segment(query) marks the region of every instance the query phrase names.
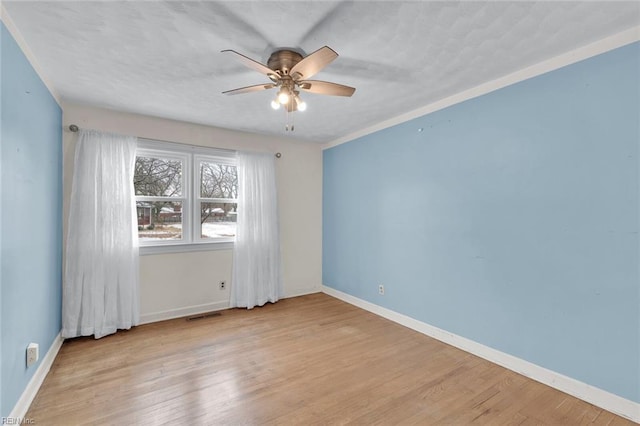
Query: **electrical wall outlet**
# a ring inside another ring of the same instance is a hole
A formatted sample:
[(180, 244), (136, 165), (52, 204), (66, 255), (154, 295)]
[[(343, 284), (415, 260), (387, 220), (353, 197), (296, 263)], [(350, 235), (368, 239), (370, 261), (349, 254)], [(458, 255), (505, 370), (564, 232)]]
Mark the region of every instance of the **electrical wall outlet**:
[(219, 284), (219, 288), (220, 290), (224, 290), (226, 287), (226, 282), (224, 281), (220, 281)]
[(36, 343), (30, 343), (27, 348), (26, 357), (26, 361), (27, 367), (28, 367), (34, 364), (38, 361), (39, 357), (39, 345)]
[(381, 283), (378, 287), (378, 291), (380, 295), (384, 295), (385, 293), (384, 285), (382, 284)]

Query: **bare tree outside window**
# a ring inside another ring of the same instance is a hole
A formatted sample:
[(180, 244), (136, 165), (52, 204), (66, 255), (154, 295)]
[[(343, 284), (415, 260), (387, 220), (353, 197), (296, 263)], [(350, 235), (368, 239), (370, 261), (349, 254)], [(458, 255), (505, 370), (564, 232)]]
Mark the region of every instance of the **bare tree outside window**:
[[(172, 240), (181, 240), (186, 243), (193, 242), (212, 242), (216, 239), (227, 239), (235, 237), (237, 210), (237, 197), (238, 179), (236, 167), (228, 158), (204, 155), (165, 156), (160, 150), (157, 155), (152, 149), (147, 149), (136, 157), (134, 181), (138, 221), (138, 234), (140, 241), (146, 244)], [(195, 181), (195, 188), (184, 183)], [(184, 176), (186, 172), (196, 175)]]
[(135, 195), (150, 196), (160, 196), (164, 197), (181, 196), (182, 186), (182, 161), (176, 160), (140, 156), (136, 158), (135, 166), (134, 181)]
[(159, 200), (148, 198), (137, 202), (138, 229), (140, 238), (155, 239), (179, 239), (182, 235), (182, 201), (171, 199), (182, 197), (182, 184), (183, 178), (182, 174), (183, 162), (178, 160), (156, 157), (138, 156), (135, 163), (134, 176), (134, 185), (135, 195), (139, 197), (160, 197), (164, 199)]
[[(237, 188), (238, 182), (236, 166), (206, 162), (200, 162), (200, 197), (211, 202), (201, 203), (201, 224), (221, 216), (225, 218), (229, 217), (229, 213), (234, 213), (236, 208)], [(226, 198), (230, 202), (225, 202)]]

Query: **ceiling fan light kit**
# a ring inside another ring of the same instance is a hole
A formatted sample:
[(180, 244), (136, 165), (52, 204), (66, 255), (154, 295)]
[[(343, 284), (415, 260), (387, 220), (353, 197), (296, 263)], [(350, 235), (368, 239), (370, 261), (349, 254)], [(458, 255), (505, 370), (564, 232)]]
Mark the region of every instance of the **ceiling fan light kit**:
[(273, 52), (265, 65), (235, 51), (231, 50), (223, 50), (222, 53), (232, 53), (236, 59), (246, 66), (263, 74), (269, 78), (272, 83), (262, 84), (244, 87), (223, 92), (227, 95), (234, 95), (278, 88), (278, 92), (275, 99), (271, 101), (271, 108), (278, 110), (282, 105), (287, 113), (287, 123), (284, 130), (293, 130), (293, 125), (288, 122), (289, 117), (288, 113), (306, 110), (307, 104), (299, 97), (300, 91), (324, 95), (350, 97), (355, 92), (355, 88), (335, 83), (308, 79), (320, 71), (338, 57), (337, 53), (327, 45), (304, 57), (296, 51), (284, 49)]

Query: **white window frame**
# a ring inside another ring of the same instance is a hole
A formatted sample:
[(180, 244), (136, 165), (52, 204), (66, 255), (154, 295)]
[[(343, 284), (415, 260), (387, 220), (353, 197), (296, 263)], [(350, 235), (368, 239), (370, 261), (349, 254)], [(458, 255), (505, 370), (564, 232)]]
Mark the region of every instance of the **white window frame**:
[[(201, 178), (200, 171), (201, 162), (212, 163), (236, 166), (237, 163), (235, 158), (227, 158), (218, 156), (195, 154), (193, 156), (193, 186), (194, 190), (192, 219), (194, 224), (193, 229), (194, 234), (193, 237), (195, 242), (202, 243), (210, 242), (212, 239), (202, 239), (197, 225), (201, 220), (201, 203), (235, 203), (237, 206), (237, 198), (233, 199), (225, 198), (202, 198), (200, 191)], [(235, 238), (227, 238), (226, 240), (235, 241)], [(219, 238), (214, 241), (219, 241), (225, 239)]]
[(235, 241), (235, 237), (221, 238), (201, 238), (200, 219), (200, 203), (215, 200), (222, 200), (226, 202), (237, 203), (237, 199), (215, 199), (201, 198), (200, 189), (200, 162), (207, 162), (232, 165), (237, 164), (235, 151), (226, 150), (169, 142), (139, 138), (136, 152), (136, 156), (157, 157), (181, 161), (183, 166), (182, 173), (182, 192), (181, 197), (159, 197), (135, 196), (135, 201), (182, 201), (182, 238), (178, 240), (156, 241), (139, 241), (140, 255), (180, 252), (232, 249)]

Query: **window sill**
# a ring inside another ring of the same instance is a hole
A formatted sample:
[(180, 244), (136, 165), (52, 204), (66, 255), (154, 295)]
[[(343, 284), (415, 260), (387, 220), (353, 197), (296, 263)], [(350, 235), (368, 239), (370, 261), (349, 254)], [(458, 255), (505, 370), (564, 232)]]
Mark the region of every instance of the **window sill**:
[(189, 244), (168, 244), (149, 246), (139, 246), (139, 255), (142, 256), (160, 254), (190, 252), (227, 250), (232, 250), (234, 246), (234, 241), (226, 241), (224, 242)]

